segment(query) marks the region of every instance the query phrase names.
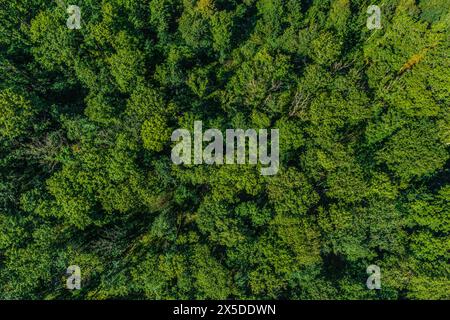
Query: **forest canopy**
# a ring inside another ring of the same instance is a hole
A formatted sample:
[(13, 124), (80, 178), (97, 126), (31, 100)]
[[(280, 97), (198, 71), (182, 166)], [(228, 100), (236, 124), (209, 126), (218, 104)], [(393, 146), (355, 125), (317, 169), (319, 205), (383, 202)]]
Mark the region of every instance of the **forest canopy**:
[[(0, 299), (450, 299), (450, 2), (446, 0), (105, 0), (0, 0)], [(175, 165), (171, 160), (171, 133), (180, 127), (193, 131), (194, 121), (202, 121), (205, 128), (280, 129), (279, 171), (273, 176), (260, 176), (258, 165)], [(81, 267), (81, 290), (66, 289), (66, 269), (73, 265)], [(368, 265), (378, 265), (381, 270), (381, 290), (369, 290), (366, 285)], [(371, 29), (366, 26), (369, 5), (379, 5), (381, 28)], [(81, 8), (81, 28), (67, 28), (69, 4)]]

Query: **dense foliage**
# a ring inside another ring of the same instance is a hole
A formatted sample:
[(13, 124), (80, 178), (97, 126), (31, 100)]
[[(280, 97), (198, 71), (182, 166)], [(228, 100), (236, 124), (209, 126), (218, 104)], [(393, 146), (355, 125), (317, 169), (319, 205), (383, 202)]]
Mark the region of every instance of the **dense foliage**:
[[(69, 3), (38, 0), (0, 0), (0, 299), (96, 299), (117, 298), (150, 299), (450, 299), (450, 61), (450, 2), (446, 0), (380, 0), (382, 30), (366, 28), (369, 0), (74, 0)], [(193, 129), (194, 120), (202, 120), (207, 128), (280, 128), (280, 170), (276, 176), (261, 176), (256, 165), (174, 165), (170, 159), (171, 133), (177, 128)], [(82, 289), (70, 291), (65, 288), (67, 266), (79, 265), (82, 271)], [(382, 290), (368, 290), (366, 268), (373, 263), (382, 268)], [(69, 30), (66, 25), (68, 4), (78, 5), (82, 11), (82, 29)]]

